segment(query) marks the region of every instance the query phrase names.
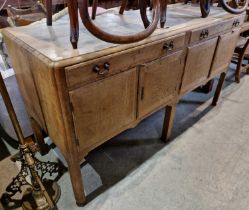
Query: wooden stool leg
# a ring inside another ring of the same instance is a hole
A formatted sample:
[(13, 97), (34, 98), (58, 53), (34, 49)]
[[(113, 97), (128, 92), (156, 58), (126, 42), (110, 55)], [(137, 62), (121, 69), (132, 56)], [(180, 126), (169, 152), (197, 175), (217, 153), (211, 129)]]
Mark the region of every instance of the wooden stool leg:
[(70, 40), (72, 45), (74, 49), (77, 49), (78, 40), (79, 36), (79, 30), (78, 13), (78, 9), (77, 0), (69, 0), (67, 1), (68, 7), (68, 9), (70, 21)]
[(46, 143), (45, 145), (43, 132), (39, 124), (32, 118), (30, 120), (32, 128), (34, 134), (35, 140), (39, 147), (41, 155), (44, 155), (48, 153), (49, 152), (49, 148), (48, 147)]
[(224, 72), (222, 73), (221, 73), (218, 84), (217, 85), (217, 86), (214, 97), (212, 103), (213, 106), (216, 106), (218, 100), (221, 92), (222, 86), (223, 86), (226, 75), (226, 73)]
[(46, 4), (47, 16), (47, 24), (48, 26), (52, 26), (52, 0), (46, 0)]
[(150, 25), (150, 21), (149, 21), (146, 13), (147, 9), (147, 4), (146, 0), (140, 0), (139, 3), (140, 14), (145, 28), (146, 28)]
[(121, 6), (119, 12), (119, 14), (123, 14), (126, 7), (127, 3), (128, 0), (122, 0)]
[(240, 77), (241, 71), (241, 67), (243, 59), (243, 55), (239, 55), (238, 61), (236, 69), (235, 77), (235, 81), (238, 83), (240, 83)]
[(92, 11), (92, 19), (94, 20), (96, 17), (97, 8), (98, 4), (98, 0), (93, 0)]
[(80, 167), (80, 163), (76, 161), (71, 161), (71, 163), (68, 163), (68, 168), (72, 185), (76, 202), (77, 205), (80, 206), (84, 206), (86, 202), (86, 200), (84, 190), (83, 181), (81, 172)]
[(166, 21), (166, 16), (167, 8), (168, 0), (160, 0), (160, 27), (163, 28), (164, 28)]
[(164, 122), (163, 127), (161, 139), (162, 140), (166, 142), (168, 141), (172, 131), (172, 129), (174, 118), (176, 107), (175, 103), (174, 105), (168, 106), (166, 107), (165, 112)]

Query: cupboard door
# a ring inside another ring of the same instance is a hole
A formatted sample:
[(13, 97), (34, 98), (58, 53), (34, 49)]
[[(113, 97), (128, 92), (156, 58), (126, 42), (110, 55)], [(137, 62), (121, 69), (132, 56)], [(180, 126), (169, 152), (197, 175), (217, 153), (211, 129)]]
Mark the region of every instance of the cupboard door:
[(204, 80), (208, 78), (209, 73), (211, 66), (212, 61), (218, 38), (214, 38), (209, 40), (208, 40), (192, 46), (188, 47), (188, 51), (186, 63), (184, 72), (183, 81), (181, 89), (181, 94), (183, 94), (194, 89), (195, 88)]
[(73, 113), (76, 135), (79, 142), (80, 150), (88, 151), (88, 148), (94, 147), (104, 141), (112, 137), (122, 130), (122, 128), (135, 120), (136, 114), (137, 86), (137, 69), (133, 69), (122, 73), (77, 89), (70, 92), (70, 98), (73, 108)]
[(178, 52), (141, 66), (139, 76), (139, 101), (138, 114), (140, 118), (145, 116), (151, 113), (157, 109), (161, 107), (166, 105), (166, 103), (173, 99), (176, 95), (179, 89), (179, 87), (183, 70), (184, 58), (182, 51), (178, 51)]
[(235, 30), (235, 31), (230, 32), (220, 36), (218, 41), (218, 45), (215, 54), (211, 70), (210, 75), (212, 77), (224, 71), (226, 71), (230, 63), (236, 44), (238, 40), (239, 32), (239, 30)]

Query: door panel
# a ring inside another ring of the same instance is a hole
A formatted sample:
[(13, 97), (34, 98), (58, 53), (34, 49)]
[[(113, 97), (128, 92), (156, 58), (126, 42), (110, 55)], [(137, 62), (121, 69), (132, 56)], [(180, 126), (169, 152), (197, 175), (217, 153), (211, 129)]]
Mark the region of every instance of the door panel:
[(84, 150), (92, 146), (110, 138), (124, 126), (134, 121), (136, 117), (137, 84), (137, 71), (135, 68), (128, 71), (91, 84), (77, 89), (70, 92), (70, 97), (73, 107), (73, 112), (76, 134), (79, 141), (80, 149)]
[(181, 94), (183, 94), (194, 89), (201, 81), (207, 79), (208, 77), (211, 66), (212, 61), (218, 38), (215, 38), (208, 40), (192, 46), (188, 47), (188, 52), (187, 57), (184, 74), (183, 81), (181, 89)]
[(178, 51), (178, 52), (141, 66), (139, 76), (139, 105), (138, 114), (140, 118), (152, 112), (156, 109), (166, 104), (170, 100), (174, 97), (179, 90), (179, 87), (183, 70), (184, 61), (184, 57), (182, 51)]
[(239, 30), (235, 30), (237, 31), (230, 32), (220, 36), (218, 41), (218, 45), (216, 50), (212, 66), (210, 74), (211, 76), (212, 77), (217, 74), (223, 72), (221, 71), (226, 71), (227, 68), (230, 63), (236, 44), (238, 40), (239, 32)]

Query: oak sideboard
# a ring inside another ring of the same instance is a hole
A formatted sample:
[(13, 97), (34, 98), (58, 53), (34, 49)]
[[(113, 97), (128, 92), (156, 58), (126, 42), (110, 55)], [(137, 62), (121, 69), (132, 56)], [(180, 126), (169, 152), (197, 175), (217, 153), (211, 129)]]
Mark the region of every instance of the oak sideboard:
[[(117, 45), (104, 42), (93, 37), (81, 24), (80, 31), (80, 38), (77, 50), (73, 50), (68, 40), (69, 28), (68, 16), (63, 17), (54, 23), (52, 27), (47, 27), (45, 21), (19, 28), (9, 28), (3, 31), (4, 37), (17, 79), (33, 129), (37, 142), (43, 147), (43, 133), (47, 134), (60, 150), (67, 162), (76, 201), (78, 205), (83, 205), (85, 201), (83, 182), (80, 170), (80, 165), (85, 156), (92, 150), (104, 142), (125, 130), (134, 127), (143, 119), (162, 108), (166, 108), (162, 137), (165, 141), (169, 138), (173, 122), (175, 107), (181, 96), (208, 82), (216, 76), (220, 77), (213, 100), (213, 106), (217, 102), (230, 60), (239, 35), (239, 29), (244, 20), (244, 15), (231, 15), (218, 8), (213, 8), (209, 17), (202, 20), (199, 8), (188, 5), (176, 4), (168, 7), (166, 27), (164, 29), (158, 28), (149, 38), (134, 44)], [(105, 30), (114, 33), (134, 33), (144, 28), (138, 11), (126, 11), (123, 16), (118, 15), (118, 9), (114, 9), (97, 16), (95, 22)]]

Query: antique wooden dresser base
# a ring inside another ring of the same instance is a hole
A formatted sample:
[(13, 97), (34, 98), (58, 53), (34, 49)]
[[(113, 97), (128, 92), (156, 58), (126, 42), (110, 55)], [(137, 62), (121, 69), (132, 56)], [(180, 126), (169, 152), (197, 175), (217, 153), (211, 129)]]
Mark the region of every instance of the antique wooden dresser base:
[[(169, 28), (156, 30), (154, 34), (145, 40), (138, 43), (126, 45), (114, 45), (100, 41), (93, 37), (82, 28), (80, 30), (79, 50), (73, 50), (68, 40), (69, 26), (68, 20), (63, 19), (55, 23), (51, 27), (47, 27), (45, 22), (22, 28), (7, 29), (3, 33), (25, 104), (32, 123), (34, 133), (38, 142), (43, 146), (43, 131), (48, 134), (66, 158), (77, 205), (85, 204), (85, 196), (80, 167), (80, 163), (88, 153), (99, 145), (128, 128), (133, 128), (143, 119), (162, 108), (166, 108), (162, 139), (167, 140), (170, 135), (176, 105), (180, 97), (184, 94), (207, 82), (216, 76), (221, 75), (213, 101), (214, 106), (216, 104), (238, 36), (240, 25), (243, 21), (244, 16), (233, 16), (219, 9), (212, 9), (211, 15), (205, 19), (200, 19), (200, 10), (187, 5), (176, 4), (168, 7), (167, 24)], [(96, 21), (106, 29), (113, 30), (118, 27), (123, 34), (124, 30), (123, 23), (132, 32), (143, 29), (142, 23), (138, 26), (140, 19), (138, 11), (128, 11), (122, 17), (108, 13), (102, 14), (103, 18), (97, 17)]]

